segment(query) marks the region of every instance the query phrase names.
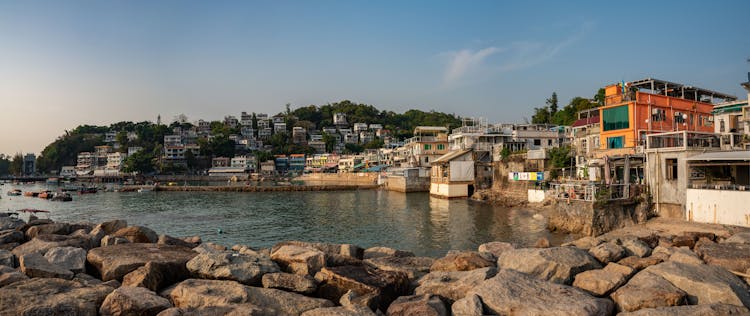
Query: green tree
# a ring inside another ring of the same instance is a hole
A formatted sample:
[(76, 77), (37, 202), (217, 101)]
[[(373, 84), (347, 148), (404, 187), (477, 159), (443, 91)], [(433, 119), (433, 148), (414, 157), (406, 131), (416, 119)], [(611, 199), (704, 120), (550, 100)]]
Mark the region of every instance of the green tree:
[(598, 106), (604, 106), (606, 97), (604, 88), (600, 88), (594, 97), (594, 99)]
[(326, 152), (330, 153), (334, 151), (336, 143), (336, 138), (332, 135), (328, 133), (323, 132), (322, 136), (322, 140), (325, 144), (326, 148)]
[(343, 151), (344, 154), (356, 154), (360, 153), (364, 151), (364, 148), (361, 146), (357, 144), (347, 143)]
[(125, 172), (137, 172), (142, 174), (149, 173), (154, 171), (154, 155), (144, 150), (141, 150), (131, 155), (125, 160), (123, 170)]
[(532, 123), (537, 124), (544, 124), (551, 123), (551, 115), (548, 107), (544, 106), (546, 107), (534, 108), (534, 113), (532, 116)]
[(377, 138), (363, 145), (364, 149), (375, 149), (382, 148), (384, 144), (384, 143), (381, 139)]
[(550, 162), (551, 168), (551, 178), (557, 178), (558, 172), (564, 168), (569, 169), (573, 166), (571, 156), (572, 158), (572, 151), (570, 146), (562, 146), (548, 149), (547, 152)]
[(551, 96), (551, 97), (546, 100), (546, 103), (549, 109), (550, 115), (553, 116), (557, 113), (558, 109), (558, 100), (556, 92), (553, 92)]
[(22, 153), (16, 153), (11, 161), (9, 166), (9, 170), (12, 175), (20, 176), (22, 174), (23, 162), (23, 157)]

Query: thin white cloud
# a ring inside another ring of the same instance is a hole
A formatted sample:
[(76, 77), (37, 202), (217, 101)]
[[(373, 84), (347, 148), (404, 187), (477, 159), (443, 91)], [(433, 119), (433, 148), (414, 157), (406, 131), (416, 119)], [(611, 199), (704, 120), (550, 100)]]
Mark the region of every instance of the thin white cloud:
[(475, 69), (481, 65), (485, 59), (492, 55), (503, 51), (503, 48), (493, 47), (489, 47), (476, 51), (465, 49), (456, 52), (448, 53), (451, 55), (451, 59), (448, 64), (443, 78), (445, 84), (452, 84), (456, 82), (466, 75), (469, 72)]

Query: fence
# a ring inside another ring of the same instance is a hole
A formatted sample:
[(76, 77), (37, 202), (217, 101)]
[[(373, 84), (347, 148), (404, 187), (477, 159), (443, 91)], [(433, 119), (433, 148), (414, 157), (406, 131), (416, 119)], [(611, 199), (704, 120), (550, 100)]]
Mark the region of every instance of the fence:
[(557, 199), (590, 201), (591, 202), (601, 200), (621, 200), (631, 198), (640, 194), (642, 190), (642, 186), (637, 184), (632, 184), (628, 186), (627, 184), (613, 184), (609, 185), (584, 183), (551, 183), (549, 192)]

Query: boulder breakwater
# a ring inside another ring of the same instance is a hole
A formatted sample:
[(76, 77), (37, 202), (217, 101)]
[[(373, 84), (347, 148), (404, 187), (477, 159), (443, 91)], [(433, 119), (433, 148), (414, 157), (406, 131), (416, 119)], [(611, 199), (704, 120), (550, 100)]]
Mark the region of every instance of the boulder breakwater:
[(506, 242), (492, 242), (480, 245), (477, 249), (451, 251), (441, 258), (415, 256), (412, 252), (384, 247), (363, 248), (356, 245), (292, 241), (281, 242), (264, 249), (246, 245), (226, 246), (202, 241), (199, 236), (177, 238), (157, 233), (146, 227), (128, 225), (123, 219), (99, 223), (66, 223), (35, 219), (28, 222), (7, 216), (0, 218), (0, 315), (394, 315), (615, 315), (733, 315), (750, 313), (750, 230), (714, 225), (671, 225), (658, 221), (616, 231), (597, 237), (586, 237), (558, 247), (520, 248)]

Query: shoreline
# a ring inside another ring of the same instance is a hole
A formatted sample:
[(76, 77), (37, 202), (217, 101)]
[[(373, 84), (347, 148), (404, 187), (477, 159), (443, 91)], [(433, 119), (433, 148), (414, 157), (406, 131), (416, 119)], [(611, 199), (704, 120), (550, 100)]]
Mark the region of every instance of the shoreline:
[(147, 189), (153, 189), (153, 191), (168, 192), (279, 192), (302, 191), (335, 191), (358, 190), (366, 190), (377, 189), (381, 186), (375, 185), (294, 185), (272, 186), (242, 185), (218, 186), (167, 186), (159, 185), (155, 186), (141, 185), (130, 185), (119, 188), (119, 192), (135, 192), (142, 188)]

